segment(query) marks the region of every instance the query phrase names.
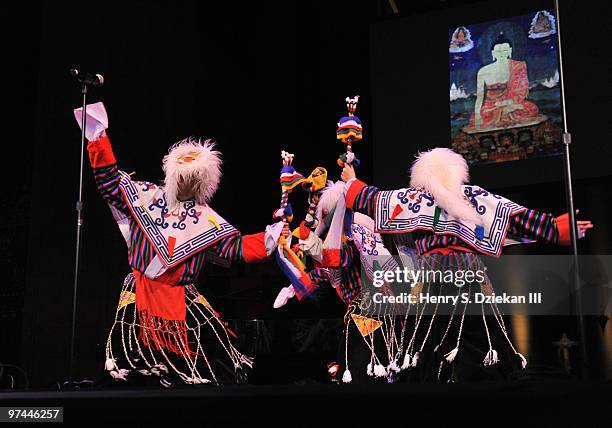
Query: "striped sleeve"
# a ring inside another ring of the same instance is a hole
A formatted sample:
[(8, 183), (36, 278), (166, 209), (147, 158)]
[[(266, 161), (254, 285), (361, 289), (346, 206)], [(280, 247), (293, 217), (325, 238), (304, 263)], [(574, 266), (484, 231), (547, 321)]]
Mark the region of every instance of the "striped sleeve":
[(233, 262), (238, 261), (248, 263), (252, 263), (263, 262), (268, 260), (272, 257), (267, 254), (265, 243), (265, 232), (255, 234), (245, 235), (238, 233), (224, 238), (214, 245), (213, 251), (220, 257)]
[(512, 236), (529, 239), (552, 244), (557, 244), (559, 234), (554, 215), (539, 212), (531, 209), (527, 209), (511, 218), (510, 226), (508, 232)]
[(94, 168), (94, 176), (98, 190), (103, 198), (109, 203), (121, 211), (126, 214), (130, 214), (128, 207), (119, 188), (120, 175), (116, 164), (99, 168)]
[(359, 192), (355, 198), (352, 207), (347, 207), (353, 209), (353, 211), (361, 213), (366, 215), (372, 218), (375, 218), (375, 200), (378, 193), (378, 188), (373, 186), (364, 186)]
[(214, 245), (213, 250), (218, 256), (227, 260), (232, 261), (242, 261), (242, 248), (243, 238), (241, 234), (235, 234), (224, 238)]

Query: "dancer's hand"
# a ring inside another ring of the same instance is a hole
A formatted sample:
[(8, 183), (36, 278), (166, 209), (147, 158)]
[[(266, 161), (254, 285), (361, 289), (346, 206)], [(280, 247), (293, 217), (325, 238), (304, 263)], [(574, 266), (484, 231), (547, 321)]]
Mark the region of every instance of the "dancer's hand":
[[(560, 232), (558, 240), (559, 245), (570, 245), (570, 232), (569, 213), (566, 213), (556, 218), (557, 226)], [(577, 231), (578, 239), (585, 237), (586, 231), (593, 228), (594, 226), (590, 220), (576, 220)], [(580, 210), (576, 210), (576, 214), (578, 214)]]
[(356, 174), (353, 166), (349, 164), (345, 164), (345, 165), (341, 174), (341, 179), (345, 182), (347, 182), (352, 179), (356, 178)]
[[(593, 223), (589, 220), (583, 220), (585, 221), (577, 220), (576, 222), (578, 231), (577, 229), (578, 237), (580, 238), (585, 236), (586, 235), (586, 231), (593, 228), (594, 227)], [(580, 210), (576, 210), (576, 214), (578, 214)]]
[(285, 223), (282, 230), (281, 235), (285, 238), (289, 237), (291, 235), (291, 231), (288, 223)]

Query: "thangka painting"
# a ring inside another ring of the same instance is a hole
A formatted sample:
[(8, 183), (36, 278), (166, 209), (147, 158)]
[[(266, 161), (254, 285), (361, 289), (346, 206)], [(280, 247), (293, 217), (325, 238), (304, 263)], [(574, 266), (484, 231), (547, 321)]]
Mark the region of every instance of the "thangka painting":
[(453, 27), (449, 31), (450, 102), (451, 138), (452, 148), (463, 155), (471, 165), (556, 155), (562, 154), (561, 131), (563, 126), (559, 84), (558, 53), (556, 38), (556, 19), (552, 11), (543, 10), (526, 15), (491, 22)]

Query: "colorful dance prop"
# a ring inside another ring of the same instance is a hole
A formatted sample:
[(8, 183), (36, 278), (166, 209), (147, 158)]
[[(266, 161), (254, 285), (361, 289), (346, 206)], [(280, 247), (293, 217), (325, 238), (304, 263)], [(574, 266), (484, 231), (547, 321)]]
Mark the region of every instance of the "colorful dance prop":
[(346, 144), (346, 152), (340, 156), (337, 162), (340, 167), (344, 167), (345, 164), (359, 166), (359, 161), (355, 156), (352, 150), (352, 143), (362, 139), (362, 124), (360, 119), (354, 114), (356, 110), (359, 98), (359, 94), (353, 98), (347, 97), (346, 100), (348, 112), (348, 116), (344, 116), (338, 121), (336, 135), (338, 140), (345, 144)]
[(281, 156), (283, 160), (283, 166), (280, 173), (281, 195), (281, 199), (280, 208), (273, 213), (273, 218), (281, 220), (286, 223), (290, 223), (293, 218), (293, 212), (291, 206), (288, 201), (289, 195), (294, 188), (305, 181), (304, 176), (295, 170), (292, 165), (294, 154), (282, 151)]
[[(311, 292), (314, 286), (305, 270), (305, 266), (298, 256), (290, 247), (290, 236), (288, 241), (284, 236), (280, 236), (276, 256), (276, 260), (281, 270), (290, 281), (299, 300), (303, 298)], [(296, 171), (292, 165), (294, 157), (294, 155), (282, 150), (281, 155), (283, 161), (283, 165), (280, 176), (281, 191), (281, 201), (280, 208), (274, 212), (273, 217), (279, 219), (288, 225), (293, 218), (293, 212), (289, 200), (289, 195), (294, 188), (307, 181), (300, 173)]]
[(318, 224), (318, 220), (316, 214), (317, 206), (321, 196), (321, 192), (327, 184), (327, 170), (322, 167), (316, 167), (309, 176), (302, 184), (302, 188), (309, 193), (308, 202), (309, 204), (304, 222), (304, 226), (312, 230), (316, 228)]

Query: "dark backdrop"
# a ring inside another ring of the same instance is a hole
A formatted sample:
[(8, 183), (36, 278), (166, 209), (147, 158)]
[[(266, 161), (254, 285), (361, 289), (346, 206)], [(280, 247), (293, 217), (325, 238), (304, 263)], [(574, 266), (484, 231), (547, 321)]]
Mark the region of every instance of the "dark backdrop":
[[(400, 173), (406, 170), (414, 150), (440, 144), (437, 138), (404, 138), (414, 147), (401, 155), (384, 141), (385, 112), (380, 110), (371, 120), (370, 57), (382, 62), (380, 48), (370, 50), (370, 27), (391, 10), (385, 1), (348, 1), (293, 4), (206, 2), (107, 2), (92, 4), (47, 1), (4, 8), (5, 67), (1, 70), (6, 96), (3, 132), (5, 155), (4, 182), (8, 184), (2, 212), (2, 267), (7, 276), (0, 307), (4, 322), (0, 324), (0, 361), (21, 363), (28, 372), (34, 386), (46, 386), (67, 375), (70, 330), (80, 132), (71, 111), (80, 104), (79, 89), (67, 74), (74, 65), (105, 75), (106, 86), (91, 91), (90, 102), (105, 101), (110, 119), (109, 133), (122, 169), (136, 172), (136, 177), (155, 181), (161, 179), (161, 159), (172, 142), (190, 135), (215, 137), (224, 156), (224, 178), (212, 205), (245, 234), (258, 231), (271, 221), (270, 214), (279, 202), (278, 174), (281, 148), (296, 153), (296, 166), (304, 173), (321, 163), (337, 176), (334, 160), (341, 149), (334, 139), (335, 121), (345, 112), (344, 97), (361, 94), (358, 113), (365, 123), (366, 139), (354, 148), (364, 161), (360, 178), (387, 186), (403, 184)], [(121, 281), (128, 269), (125, 246), (105, 204), (97, 194), (89, 167), (85, 177), (85, 221), (82, 276), (79, 292), (77, 339), (77, 378), (90, 378), (101, 374), (104, 340), (112, 318)], [(284, 281), (272, 263), (253, 266), (207, 267), (200, 288), (226, 318), (277, 318), (280, 326), (287, 317), (341, 317), (342, 309), (330, 289), (318, 300), (273, 311), (270, 304)], [(605, 225), (610, 207), (610, 178), (582, 178), (578, 181), (580, 206), (596, 219), (601, 233), (587, 243), (589, 251), (609, 251), (610, 232)], [(554, 181), (505, 189), (504, 194), (531, 206), (554, 211), (562, 211), (563, 185)], [(409, 120), (448, 140), (448, 92), (444, 84), (441, 105), (429, 98), (425, 108), (412, 111)], [(457, 14), (474, 2), (396, 2), (402, 14), (418, 22), (434, 23), (438, 12), (459, 3), (469, 4), (449, 9)], [(567, 61), (597, 62), (602, 48), (592, 38), (587, 50), (576, 48)], [(430, 66), (431, 58), (414, 56), (414, 69), (435, 71), (426, 75), (425, 84), (438, 75), (446, 83), (446, 65), (438, 70)], [(575, 134), (576, 143), (600, 138), (609, 120)], [(372, 80), (377, 109), (381, 107), (379, 84)], [(506, 2), (491, 2), (478, 10), (495, 9)], [(588, 12), (584, 10), (577, 25), (584, 25)], [(295, 207), (303, 207), (303, 199), (295, 197)], [(596, 99), (609, 99), (609, 90)]]
[[(182, 1), (178, 2), (116, 2), (90, 3), (45, 2), (40, 12), (42, 21), (39, 70), (38, 93), (36, 144), (32, 190), (32, 221), (21, 360), (36, 385), (48, 385), (67, 371), (71, 313), (73, 265), (75, 250), (75, 210), (80, 132), (71, 110), (80, 103), (79, 89), (67, 74), (73, 64), (106, 76), (105, 87), (91, 90), (89, 102), (104, 101), (110, 118), (109, 134), (122, 170), (136, 171), (136, 177), (156, 181), (162, 178), (161, 159), (173, 142), (191, 135), (215, 138), (224, 156), (224, 179), (211, 205), (244, 233), (258, 232), (271, 222), (271, 214), (280, 201), (279, 174), (282, 148), (296, 154), (295, 166), (305, 174), (321, 162), (337, 178), (336, 156), (343, 148), (335, 140), (335, 121), (346, 112), (344, 97), (360, 93), (360, 115), (369, 123), (368, 28), (366, 17), (376, 14), (372, 3), (318, 4), (284, 4)], [(82, 273), (78, 297), (77, 378), (91, 378), (100, 372), (105, 337), (112, 318), (121, 281), (128, 270), (125, 246), (109, 211), (97, 192), (88, 166), (85, 179), (85, 220)], [(309, 311), (302, 305), (288, 311), (273, 313), (271, 305), (277, 292), (285, 283), (274, 264), (269, 263), (260, 266), (236, 267), (230, 271), (213, 267), (206, 271), (201, 289), (226, 318), (252, 318), (266, 316), (341, 315), (341, 307), (332, 295), (323, 311)], [(370, 144), (366, 142), (355, 148), (368, 160)], [(296, 209), (304, 205), (304, 198), (295, 197)], [(367, 177), (372, 164), (366, 161), (364, 168)]]
[[(517, 16), (544, 9), (554, 10), (554, 2), (550, 0), (518, 0), (510, 1), (479, 2), (380, 22), (372, 27), (371, 50), (373, 139), (375, 143), (375, 179), (383, 186), (397, 186), (408, 177), (397, 172), (407, 171), (415, 153), (420, 150), (438, 146), (450, 146), (448, 36), (449, 28)], [(561, 15), (568, 123), (574, 141), (572, 151), (575, 179), (610, 176), (612, 172), (612, 137), (610, 76), (611, 62), (608, 53), (611, 5), (573, 0), (561, 0)], [(491, 188), (508, 187), (561, 180), (563, 176), (563, 157), (557, 157), (474, 166), (471, 170), (472, 181)]]

